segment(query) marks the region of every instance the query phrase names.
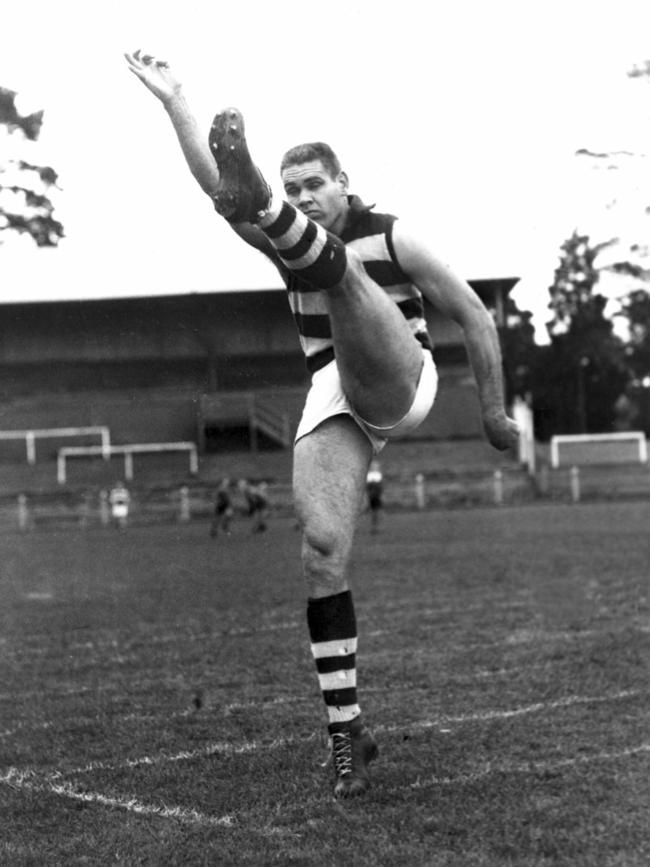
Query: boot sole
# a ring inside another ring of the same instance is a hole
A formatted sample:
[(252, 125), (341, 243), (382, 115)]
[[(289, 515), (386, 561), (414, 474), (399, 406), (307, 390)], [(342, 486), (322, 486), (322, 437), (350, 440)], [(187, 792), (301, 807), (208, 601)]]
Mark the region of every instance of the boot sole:
[(209, 146), (218, 168), (220, 177), (216, 192), (213, 196), (216, 210), (231, 223), (258, 222), (261, 213), (268, 206), (270, 195), (269, 188), (252, 160), (246, 143), (244, 121), (240, 112), (234, 108), (229, 108), (215, 115), (208, 138)]

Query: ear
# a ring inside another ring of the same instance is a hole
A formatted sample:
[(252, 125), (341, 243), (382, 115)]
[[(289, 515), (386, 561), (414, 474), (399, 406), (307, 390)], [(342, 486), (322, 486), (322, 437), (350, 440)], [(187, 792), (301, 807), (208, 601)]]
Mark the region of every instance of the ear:
[(341, 187), (342, 192), (345, 193), (347, 192), (349, 185), (349, 180), (347, 174), (342, 170), (337, 177), (337, 181)]

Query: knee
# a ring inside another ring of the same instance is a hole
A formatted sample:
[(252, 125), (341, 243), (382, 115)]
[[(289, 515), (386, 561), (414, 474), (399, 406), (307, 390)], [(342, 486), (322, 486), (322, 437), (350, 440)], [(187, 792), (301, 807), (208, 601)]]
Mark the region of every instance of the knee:
[(350, 548), (343, 534), (336, 533), (333, 529), (308, 522), (303, 527), (302, 560), (304, 574), (308, 584), (312, 590), (317, 587), (322, 592), (338, 593), (345, 582), (345, 574)]
[(340, 557), (336, 536), (334, 532), (323, 527), (308, 523), (303, 526), (303, 541), (302, 556), (304, 565), (314, 571), (329, 569)]

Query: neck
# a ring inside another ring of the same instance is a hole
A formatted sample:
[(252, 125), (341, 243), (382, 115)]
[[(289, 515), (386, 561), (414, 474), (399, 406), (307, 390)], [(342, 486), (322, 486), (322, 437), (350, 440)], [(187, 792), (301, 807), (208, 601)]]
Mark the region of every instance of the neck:
[(329, 231), (333, 234), (338, 236), (344, 229), (347, 221), (349, 210), (349, 202), (346, 194), (343, 198), (343, 206), (341, 212), (334, 222), (329, 228)]

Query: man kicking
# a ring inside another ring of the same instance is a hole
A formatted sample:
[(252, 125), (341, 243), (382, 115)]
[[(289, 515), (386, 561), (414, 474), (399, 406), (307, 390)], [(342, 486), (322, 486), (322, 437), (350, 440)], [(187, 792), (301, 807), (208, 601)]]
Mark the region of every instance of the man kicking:
[(461, 326), (475, 379), (485, 433), (493, 446), (502, 451), (517, 444), (517, 426), (504, 409), (500, 351), (494, 321), (470, 286), (433, 255), (428, 244), (390, 215), (376, 213), (348, 192), (348, 179), (331, 147), (321, 142), (298, 145), (284, 155), (280, 169), (287, 201), (277, 202), (249, 154), (242, 115), (233, 107), (217, 114), (208, 135), (202, 133), (186, 102), (180, 84), (166, 62), (138, 52), (125, 55), (129, 68), (164, 105), (192, 175), (241, 239), (270, 258), (283, 277), (312, 380), (294, 446), (293, 495), (302, 531), (302, 564), (307, 586), (307, 624), (318, 678), (328, 715), (337, 798), (361, 795), (369, 788), (368, 766), (378, 753), (376, 741), (361, 719), (356, 677), (357, 626), (347, 572), (355, 528), (362, 508), (368, 465), (390, 438), (408, 434), (422, 422), (432, 407), (437, 387), (437, 375), (424, 316), (423, 297)]

